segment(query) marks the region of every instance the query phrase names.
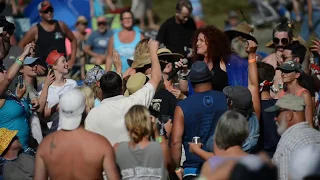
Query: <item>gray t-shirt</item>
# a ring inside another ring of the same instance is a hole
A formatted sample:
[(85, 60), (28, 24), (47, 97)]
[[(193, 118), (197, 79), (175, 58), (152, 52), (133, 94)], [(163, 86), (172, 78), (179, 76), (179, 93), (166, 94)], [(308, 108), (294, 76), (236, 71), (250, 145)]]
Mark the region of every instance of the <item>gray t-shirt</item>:
[(116, 152), (116, 160), (121, 172), (122, 179), (146, 179), (144, 180), (150, 179), (154, 180), (158, 179), (165, 180), (167, 179), (167, 171), (164, 166), (164, 158), (161, 146), (158, 142), (151, 142), (148, 146), (143, 149), (138, 148), (136, 149), (131, 149), (128, 144), (128, 142), (121, 142)]
[(96, 31), (92, 32), (87, 41), (86, 40), (86, 45), (90, 46), (93, 52), (97, 53), (98, 54), (105, 54), (105, 53), (107, 49), (109, 40), (113, 34), (114, 33), (110, 30), (109, 29), (106, 33), (102, 34), (100, 32)]

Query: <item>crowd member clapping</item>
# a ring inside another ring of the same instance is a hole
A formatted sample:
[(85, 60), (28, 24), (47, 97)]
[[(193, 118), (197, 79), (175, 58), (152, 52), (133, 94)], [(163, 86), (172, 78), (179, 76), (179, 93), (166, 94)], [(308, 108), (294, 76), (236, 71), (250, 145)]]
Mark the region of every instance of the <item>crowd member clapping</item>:
[[(101, 179), (103, 171), (106, 173), (108, 179), (120, 179), (119, 174), (115, 162), (115, 158), (113, 149), (108, 140), (101, 136), (87, 131), (82, 126), (83, 115), (86, 107), (85, 103), (85, 99), (79, 89), (73, 89), (63, 94), (60, 100), (59, 106), (59, 118), (61, 125), (61, 130), (58, 131), (46, 136), (39, 146), (36, 156), (35, 175), (35, 180), (41, 180), (49, 178), (52, 179)], [(93, 149), (95, 153), (91, 153)]]
[(133, 28), (133, 24), (134, 20), (133, 13), (129, 10), (124, 10), (120, 15), (122, 30), (118, 32), (115, 32), (113, 36), (110, 39), (108, 44), (108, 48), (106, 66), (106, 70), (110, 72), (113, 61), (112, 58), (112, 53), (114, 49), (119, 53), (121, 61), (122, 61), (122, 73), (126, 71), (129, 67), (129, 64), (127, 63), (127, 59), (133, 56), (135, 51), (135, 48), (139, 41), (143, 39), (144, 37), (138, 30), (134, 29)]
[[(124, 115), (132, 106), (137, 104), (144, 105), (147, 107), (149, 106), (154, 96), (156, 90), (161, 80), (161, 71), (159, 61), (157, 55), (157, 51), (159, 46), (158, 42), (153, 40), (149, 40), (148, 47), (149, 45), (151, 60), (151, 77), (149, 81), (140, 89), (135, 93), (128, 97), (123, 97), (123, 83), (120, 75), (114, 72), (110, 71), (103, 75), (100, 80), (100, 86), (102, 90), (103, 96), (103, 100), (99, 106), (92, 109), (89, 113), (86, 119), (85, 124), (85, 128), (90, 131), (100, 134), (107, 138), (111, 143), (112, 145), (118, 142), (124, 141), (128, 141), (129, 137), (124, 122)], [(121, 71), (121, 63), (120, 59), (116, 58), (113, 60), (116, 61), (116, 66), (120, 66)]]
[[(147, 108), (141, 105), (135, 105), (129, 109), (125, 116), (125, 124), (129, 134), (130, 138), (130, 142), (123, 142), (115, 144), (114, 147), (116, 155), (116, 160), (122, 175), (122, 179), (131, 178), (137, 178), (152, 177), (158, 179), (167, 179), (168, 174), (167, 171), (171, 162), (171, 156), (169, 150), (168, 145), (164, 137), (159, 134), (159, 131), (157, 121), (154, 117), (151, 116)], [(149, 141), (152, 137), (157, 141)]]

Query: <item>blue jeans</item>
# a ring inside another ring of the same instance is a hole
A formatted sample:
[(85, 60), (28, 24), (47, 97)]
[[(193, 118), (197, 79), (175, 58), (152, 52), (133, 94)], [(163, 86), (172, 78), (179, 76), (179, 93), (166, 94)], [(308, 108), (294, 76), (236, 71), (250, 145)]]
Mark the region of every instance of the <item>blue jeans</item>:
[[(308, 15), (306, 12), (303, 17), (303, 20), (301, 28), (300, 35), (305, 41), (308, 41), (309, 39), (310, 33), (311, 33), (309, 28), (308, 21)], [(313, 26), (313, 30), (315, 33), (317, 38), (319, 39), (320, 37), (320, 11), (318, 10), (313, 10), (312, 15)]]
[[(260, 134), (259, 135), (260, 127), (259, 122), (255, 114), (252, 115), (252, 116), (248, 118), (249, 132), (250, 132), (248, 137), (245, 141), (242, 146), (242, 149), (247, 152), (251, 152), (257, 144)], [(212, 135), (208, 140), (206, 144), (206, 148), (211, 152), (213, 152), (214, 135)]]

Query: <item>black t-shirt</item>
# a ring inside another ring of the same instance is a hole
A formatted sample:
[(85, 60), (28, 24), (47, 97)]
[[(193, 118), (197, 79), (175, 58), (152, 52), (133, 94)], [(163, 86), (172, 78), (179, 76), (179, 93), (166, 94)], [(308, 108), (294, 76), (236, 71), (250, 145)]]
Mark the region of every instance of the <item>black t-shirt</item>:
[(304, 82), (305, 82), (306, 87), (305, 88), (310, 92), (311, 96), (311, 97), (315, 97), (315, 91), (314, 80), (312, 76), (307, 75), (303, 75), (303, 77), (302, 77)]
[(265, 109), (270, 107), (274, 105), (275, 104), (277, 100), (273, 99), (269, 99), (271, 100), (262, 100), (261, 103), (261, 108), (260, 127), (260, 136), (258, 142), (259, 150), (263, 150), (267, 152), (268, 155), (272, 158), (276, 150), (278, 142), (280, 139), (280, 137), (277, 131), (277, 126), (275, 122), (275, 113), (268, 113), (264, 111)]
[(173, 16), (163, 23), (160, 28), (156, 39), (161, 43), (162, 43), (169, 49), (173, 52), (175, 53), (179, 53), (185, 55), (186, 55), (186, 52), (184, 51), (184, 47), (192, 48), (192, 41), (193, 35), (196, 30), (196, 26), (194, 20), (191, 18), (187, 19), (189, 20), (184, 24), (178, 24), (176, 21), (175, 16)]
[(159, 118), (163, 115), (169, 115), (171, 118), (172, 119), (174, 114), (175, 106), (176, 108), (177, 101), (176, 97), (174, 95), (164, 88), (160, 88), (155, 94), (150, 106), (149, 109), (151, 112), (151, 114)]

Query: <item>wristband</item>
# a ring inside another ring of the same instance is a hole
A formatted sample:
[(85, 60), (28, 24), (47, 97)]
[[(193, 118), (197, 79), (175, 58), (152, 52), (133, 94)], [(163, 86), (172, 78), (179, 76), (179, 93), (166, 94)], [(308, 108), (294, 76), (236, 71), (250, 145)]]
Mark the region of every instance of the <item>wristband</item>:
[(175, 172), (178, 173), (180, 172), (182, 168), (180, 167), (178, 168), (176, 168)]
[(256, 62), (256, 59), (252, 59), (248, 60), (248, 63), (252, 63)]
[(157, 139), (156, 137), (156, 141), (160, 143), (163, 141), (162, 137), (158, 137)]
[(20, 65), (23, 65), (23, 60), (20, 59), (20, 57), (18, 57), (15, 62)]

